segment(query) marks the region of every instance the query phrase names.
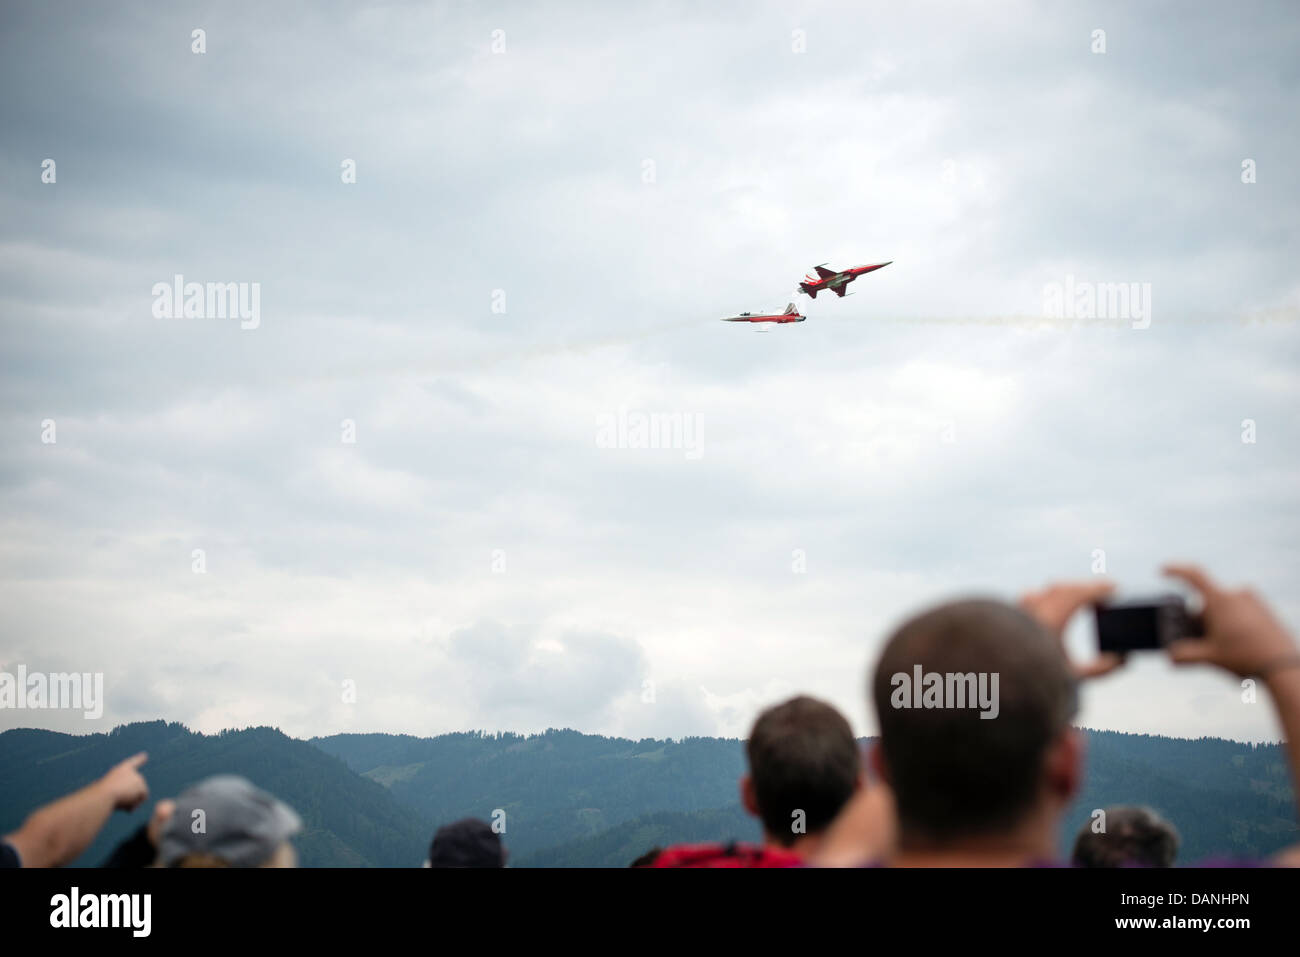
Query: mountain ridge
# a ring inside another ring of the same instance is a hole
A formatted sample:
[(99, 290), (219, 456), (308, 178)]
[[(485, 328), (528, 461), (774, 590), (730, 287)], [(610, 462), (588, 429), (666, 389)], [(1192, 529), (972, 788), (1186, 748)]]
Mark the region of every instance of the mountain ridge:
[[(731, 738), (629, 739), (554, 728), (532, 734), (472, 731), (426, 737), (383, 733), (344, 733), (298, 740), (266, 726), (202, 734), (175, 723), (156, 721), (121, 725), (111, 731), (78, 736), (35, 728), (0, 731), (0, 834), (13, 829), (36, 807), (91, 781), (118, 760), (143, 749), (151, 754), (144, 769), (154, 799), (170, 795), (213, 773), (240, 773), (296, 808), (306, 824), (296, 843), (303, 866), (419, 866), (435, 826), (465, 816), (501, 821), (513, 864), (520, 866), (623, 866), (652, 846), (694, 840), (758, 840), (760, 828), (739, 806), (737, 783), (745, 768), (743, 740)], [(1224, 854), (1259, 858), (1300, 840), (1283, 746), (1206, 737), (1190, 739), (1090, 730), (1085, 786), (1062, 823), (1059, 846), (1063, 855), (1093, 808), (1122, 804), (1149, 804), (1176, 824), (1183, 836), (1182, 862)], [(142, 808), (130, 815), (116, 814), (80, 863), (94, 865), (148, 816)]]

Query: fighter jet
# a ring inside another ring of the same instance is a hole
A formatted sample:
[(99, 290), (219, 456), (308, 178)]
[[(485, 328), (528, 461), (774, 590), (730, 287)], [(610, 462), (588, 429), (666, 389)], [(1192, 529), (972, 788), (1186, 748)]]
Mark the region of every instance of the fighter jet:
[(787, 305), (784, 312), (777, 314), (743, 312), (733, 317), (723, 317), (722, 321), (735, 322), (761, 323), (766, 322), (780, 323), (803, 322), (807, 318), (798, 312), (793, 302)]
[(842, 298), (846, 294), (846, 286), (861, 275), (889, 265), (892, 261), (879, 264), (856, 266), (838, 272), (825, 268), (825, 264), (815, 267), (817, 278), (807, 274), (804, 281), (800, 283), (798, 289), (814, 299), (819, 291), (830, 289)]

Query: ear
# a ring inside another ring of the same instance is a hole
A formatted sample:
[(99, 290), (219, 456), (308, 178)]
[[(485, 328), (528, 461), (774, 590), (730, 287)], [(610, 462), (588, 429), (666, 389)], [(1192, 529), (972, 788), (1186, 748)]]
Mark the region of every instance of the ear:
[(1049, 749), (1045, 764), (1045, 785), (1049, 793), (1061, 804), (1066, 804), (1078, 794), (1082, 787), (1085, 743), (1082, 733), (1070, 726), (1056, 740)]
[(888, 784), (892, 783), (890, 773), (879, 740), (870, 746), (869, 757), (869, 763), (871, 770), (876, 778)]
[(750, 775), (745, 775), (740, 778), (739, 785), (741, 802), (746, 811), (752, 816), (759, 817), (758, 805), (752, 779)]

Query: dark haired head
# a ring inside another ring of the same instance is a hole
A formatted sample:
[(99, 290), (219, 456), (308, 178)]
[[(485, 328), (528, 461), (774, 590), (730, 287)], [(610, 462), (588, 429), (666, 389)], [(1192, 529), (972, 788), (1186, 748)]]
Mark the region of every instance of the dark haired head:
[[(832, 706), (803, 695), (766, 710), (757, 718), (746, 745), (753, 799), (765, 832), (777, 843), (788, 847), (804, 834), (817, 834), (828, 826), (854, 793), (860, 779), (861, 760), (858, 746), (847, 720)], [(803, 826), (796, 831), (795, 822)]]
[(1094, 831), (1094, 820), (1080, 830), (1074, 846), (1073, 863), (1078, 866), (1094, 868), (1108, 868), (1129, 866), (1150, 867), (1172, 867), (1180, 844), (1180, 837), (1174, 826), (1147, 807), (1122, 806), (1104, 809), (1104, 829)]

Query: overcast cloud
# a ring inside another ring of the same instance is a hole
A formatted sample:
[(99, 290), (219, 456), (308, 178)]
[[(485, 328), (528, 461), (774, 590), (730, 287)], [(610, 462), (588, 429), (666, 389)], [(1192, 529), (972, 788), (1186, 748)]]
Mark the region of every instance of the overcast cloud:
[[(972, 591), (1012, 596), (1052, 578), (1089, 577), (1101, 549), (1110, 575), (1132, 593), (1155, 589), (1162, 560), (1185, 557), (1261, 590), (1299, 627), (1300, 281), (1298, 277), (1300, 21), (1292, 4), (678, 4), (4, 4), (0, 29), (0, 669), (104, 672), (107, 703), (98, 722), (65, 712), (0, 711), (0, 725), (86, 731), (159, 716), (202, 730), (267, 723), (299, 736), (347, 731), (539, 730), (553, 725), (634, 736), (743, 735), (758, 709), (800, 690), (831, 699), (867, 734), (866, 669), (893, 623), (931, 600)], [(1143, 660), (1086, 692), (1083, 724), (1154, 733), (1275, 739), (1267, 704), (1243, 705), (1234, 681)], [(891, 261), (843, 298), (802, 299), (809, 321), (765, 332), (716, 320), (744, 309), (783, 307), (811, 266)], [(154, 285), (186, 281), (260, 283), (260, 322), (154, 316)], [(1081, 282), (1151, 284), (1150, 318), (1045, 319), (1045, 286)], [(699, 428), (690, 448), (609, 448), (600, 427), (635, 412), (675, 415)]]

